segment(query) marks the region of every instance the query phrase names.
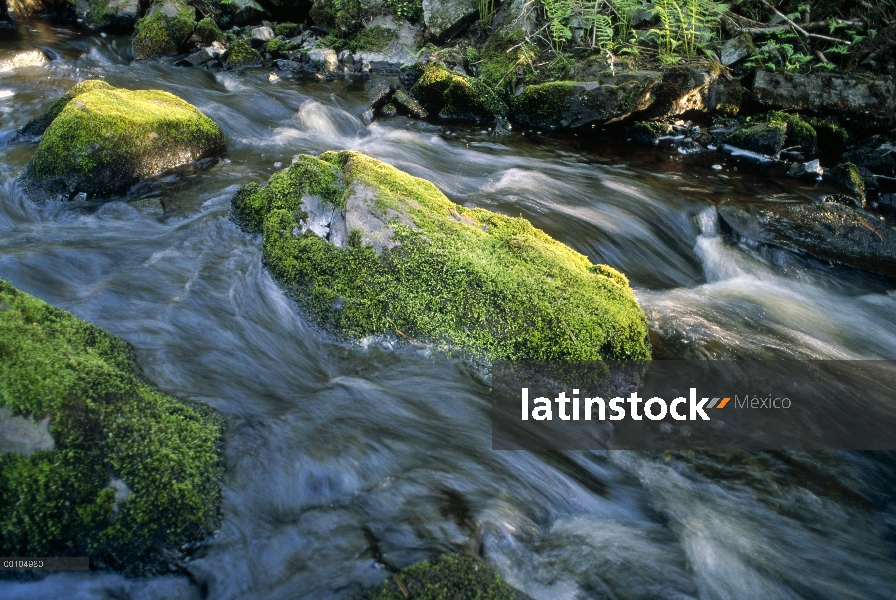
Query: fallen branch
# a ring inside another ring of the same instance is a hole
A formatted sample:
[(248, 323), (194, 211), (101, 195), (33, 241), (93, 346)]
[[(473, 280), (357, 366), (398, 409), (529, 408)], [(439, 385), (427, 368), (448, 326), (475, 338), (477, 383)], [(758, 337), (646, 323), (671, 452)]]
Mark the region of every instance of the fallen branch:
[(788, 23), (797, 31), (808, 38), (812, 38), (846, 45), (847, 46), (852, 46), (851, 42), (846, 41), (836, 38), (834, 38), (817, 34), (813, 34), (808, 32), (778, 10), (766, 0), (760, 0), (765, 6), (771, 10)]

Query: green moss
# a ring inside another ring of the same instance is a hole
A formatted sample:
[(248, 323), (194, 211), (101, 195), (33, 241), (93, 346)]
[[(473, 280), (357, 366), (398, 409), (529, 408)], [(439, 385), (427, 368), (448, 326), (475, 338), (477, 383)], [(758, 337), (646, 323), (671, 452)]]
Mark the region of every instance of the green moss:
[[(0, 404), (16, 415), (50, 420), (49, 430), (55, 442), (55, 448), (28, 455), (0, 454), (0, 553), (6, 556), (91, 556), (93, 566), (104, 563), (137, 572), (157, 567), (167, 571), (168, 558), (162, 560), (162, 551), (176, 555), (181, 545), (200, 540), (217, 528), (223, 466), (220, 453), (223, 421), (205, 406), (183, 402), (150, 388), (141, 378), (128, 344), (104, 331), (52, 307), (0, 280)], [(115, 506), (115, 492), (109, 481), (121, 478), (133, 494)]]
[(441, 63), (430, 63), (425, 69), (423, 74), (411, 90), (411, 94), (431, 113), (438, 114), (441, 118), (471, 120), (493, 119), (497, 116), (506, 117), (508, 113), (508, 107), (495, 93), (488, 84), (477, 78), (470, 78), (448, 70)]
[(151, 11), (149, 15), (138, 20), (136, 24), (133, 40), (133, 47), (136, 60), (177, 54), (182, 46), (193, 32), (196, 26), (194, 9), (185, 6), (174, 18), (167, 17), (161, 10)]
[(275, 26), (274, 31), (275, 35), (289, 38), (294, 35), (298, 27), (297, 23), (287, 22), (283, 22), (285, 23), (280, 23)]
[(463, 555), (447, 555), (432, 561), (427, 561), (407, 568), (388, 579), (380, 586), (364, 594), (359, 600), (405, 600), (410, 597), (419, 600), (513, 600), (523, 597), (505, 582), (494, 570), (475, 558)]
[(107, 83), (100, 80), (88, 80), (78, 84), (73, 87), (61, 97), (53, 103), (45, 113), (36, 119), (28, 123), (19, 133), (25, 136), (38, 136), (42, 135), (52, 122), (62, 111), (68, 104), (71, 100), (84, 93), (97, 89), (114, 89)]
[(196, 34), (202, 42), (204, 44), (208, 45), (216, 41), (222, 43), (224, 39), (224, 35), (218, 27), (214, 20), (208, 17), (205, 17), (197, 23), (195, 31)]
[(818, 150), (817, 135), (816, 130), (807, 122), (800, 117), (800, 115), (774, 111), (769, 113), (767, 118), (770, 123), (784, 123), (787, 127), (784, 145), (788, 147), (797, 147), (804, 152), (809, 154), (813, 154)]
[(520, 70), (529, 71), (537, 55), (537, 46), (525, 42), (525, 34), (521, 31), (517, 30), (505, 36), (491, 36), (482, 49), (479, 67), (478, 76), (506, 100), (512, 97)]
[(864, 201), (866, 190), (865, 183), (855, 164), (849, 162), (845, 162), (825, 171), (825, 178), (834, 182), (847, 192), (852, 193)]
[(224, 66), (229, 69), (256, 66), (260, 66), (263, 62), (261, 54), (250, 46), (243, 40), (237, 39), (229, 47), (224, 57)]
[[(410, 176), (386, 164), (354, 152), (325, 153), (319, 160), (309, 156), (272, 178), (267, 186), (247, 185), (233, 198), (233, 218), (250, 230), (263, 232), (264, 262), (323, 328), (352, 340), (374, 335), (394, 335), (457, 350), (477, 359), (647, 359), (650, 355), (645, 318), (623, 276), (608, 267), (595, 268), (586, 257), (554, 240), (522, 218), (507, 217), (482, 209), (469, 209), (452, 203), (430, 182)], [(375, 199), (371, 211), (395, 232), (381, 251), (365, 244), (373, 235), (370, 231), (352, 232), (347, 248), (339, 248), (309, 232), (302, 233), (306, 219), (302, 199), (306, 193), (323, 197), (330, 205), (345, 206), (350, 215), (365, 208), (356, 193), (358, 186), (374, 191)]]
[(573, 83), (562, 81), (529, 86), (518, 96), (514, 100), (512, 105), (514, 118), (522, 123), (540, 126), (559, 126), (562, 111), (567, 108), (566, 99), (573, 91)]
[(782, 122), (773, 122), (752, 124), (748, 121), (745, 127), (736, 130), (726, 139), (726, 143), (739, 148), (770, 156), (776, 156), (784, 146), (787, 133), (787, 125)]
[(46, 130), (26, 172), (26, 179), (38, 181), (60, 179), (68, 180), (70, 188), (74, 187), (92, 194), (100, 194), (105, 187), (112, 193), (128, 179), (136, 180), (183, 163), (185, 154), (194, 160), (223, 149), (224, 133), (215, 123), (190, 104), (167, 92), (152, 90), (128, 91), (95, 84), (90, 90), (80, 94), (66, 104)]
[(377, 52), (385, 50), (392, 42), (395, 38), (395, 31), (386, 27), (378, 26), (363, 29), (349, 42), (348, 49), (354, 52), (367, 50)]
[(848, 130), (843, 127), (832, 117), (826, 117), (824, 118), (808, 118), (807, 122), (816, 130), (819, 147), (823, 153), (835, 155), (839, 156), (846, 148), (850, 138)]
[(263, 47), (264, 51), (273, 54), (285, 54), (301, 48), (301, 44), (291, 42), (280, 39), (274, 39), (265, 43)]

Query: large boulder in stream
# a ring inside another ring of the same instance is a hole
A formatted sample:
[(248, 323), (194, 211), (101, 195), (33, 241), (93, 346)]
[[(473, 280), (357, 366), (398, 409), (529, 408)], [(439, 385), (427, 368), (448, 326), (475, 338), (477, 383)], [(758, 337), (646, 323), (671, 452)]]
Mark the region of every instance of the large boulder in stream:
[(7, 556), (90, 556), (92, 567), (109, 567), (137, 574), (169, 570), (169, 564), (179, 564), (187, 552), (218, 527), (223, 463), (221, 451), (223, 420), (206, 406), (176, 399), (150, 387), (141, 376), (131, 348), (125, 342), (0, 280), (0, 554)]
[(896, 227), (883, 222), (871, 214), (859, 209), (837, 202), (808, 203), (802, 202), (724, 201), (718, 208), (720, 217), (738, 235), (756, 241), (803, 253), (825, 260), (892, 277), (896, 275)]
[(427, 65), (421, 77), (411, 89), (411, 94), (430, 114), (437, 115), (442, 119), (453, 120), (492, 121), (499, 117), (507, 117), (508, 108), (491, 87), (480, 79), (469, 77), (447, 69), (442, 63), (435, 62)]
[(163, 171), (221, 152), (224, 148), (224, 133), (215, 123), (190, 104), (167, 92), (155, 90), (133, 91), (113, 88), (101, 81), (88, 81), (77, 86), (52, 106), (46, 114), (25, 127), (22, 132), (43, 136), (34, 155), (21, 179), (26, 191), (36, 200), (59, 198), (68, 199), (80, 193), (101, 197), (124, 192), (140, 180)]
[(516, 590), (506, 583), (495, 570), (474, 557), (456, 554), (441, 557), (432, 561), (426, 561), (406, 568), (388, 579), (382, 584), (359, 597), (358, 600), (403, 600), (410, 598), (426, 600), (473, 599), (504, 600), (528, 600), (528, 596)]
[(263, 233), (263, 260), (275, 277), (292, 293), (319, 325), (349, 340), (384, 335), (447, 349), (473, 359), (646, 359), (650, 357), (646, 320), (624, 276), (606, 265), (594, 265), (586, 258), (523, 220), (477, 208), (469, 209), (451, 202), (432, 184), (360, 153), (346, 151), (325, 153), (319, 158), (301, 155), (292, 166), (274, 175), (266, 185), (248, 184), (237, 193), (232, 202), (234, 220), (249, 231)]

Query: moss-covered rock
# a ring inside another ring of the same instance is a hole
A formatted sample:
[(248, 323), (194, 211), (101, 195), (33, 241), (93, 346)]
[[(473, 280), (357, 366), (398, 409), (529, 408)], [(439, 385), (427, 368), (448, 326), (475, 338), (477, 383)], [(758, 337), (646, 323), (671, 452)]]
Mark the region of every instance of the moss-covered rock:
[(664, 136), (669, 135), (672, 131), (672, 126), (666, 123), (656, 122), (637, 122), (629, 128), (629, 132), (633, 140), (641, 144), (653, 146), (658, 145), (659, 139)]
[(114, 89), (109, 84), (101, 80), (87, 80), (76, 85), (55, 102), (51, 106), (44, 114), (28, 123), (18, 131), (18, 138), (31, 140), (40, 138), (52, 122), (62, 111), (72, 99), (84, 93), (97, 89)]
[(237, 69), (261, 66), (263, 62), (261, 54), (244, 41), (240, 39), (236, 39), (230, 46), (224, 56), (224, 64), (227, 69)]
[(155, 4), (145, 16), (136, 23), (132, 44), (136, 60), (175, 55), (179, 53), (183, 45), (191, 35), (196, 27), (195, 10), (191, 7), (173, 2), (167, 2), (163, 4)]
[(805, 119), (813, 128), (816, 132), (819, 149), (823, 154), (837, 156), (844, 152), (850, 140), (850, 135), (848, 130), (840, 125), (836, 119), (832, 117), (818, 118), (820, 117), (810, 117)]
[(825, 171), (824, 178), (830, 181), (849, 193), (855, 196), (864, 204), (866, 189), (865, 183), (855, 164), (847, 162), (838, 165)]
[(775, 156), (783, 149), (787, 134), (787, 125), (779, 121), (770, 122), (749, 123), (733, 132), (725, 141), (731, 146), (769, 156)]
[(224, 35), (219, 28), (213, 19), (206, 17), (198, 22), (195, 29), (195, 33), (199, 38), (202, 43), (207, 45), (217, 41), (221, 43), (224, 39)]
[(175, 399), (152, 388), (143, 380), (127, 343), (0, 280), (0, 405), (11, 414), (40, 422), (48, 418), (53, 445), (36, 451), (0, 453), (0, 553), (6, 556), (90, 556), (92, 566), (108, 566), (138, 573), (159, 569), (167, 571), (169, 562), (177, 562), (183, 547), (202, 540), (218, 527), (223, 465), (221, 454), (223, 421), (208, 407)]
[(528, 43), (522, 31), (516, 30), (505, 36), (496, 34), (489, 38), (476, 58), (479, 65), (478, 70), (478, 76), (484, 81), (505, 100), (511, 98), (518, 81), (521, 70), (524, 73), (531, 71), (538, 53), (536, 44)]
[(289, 168), (274, 175), (264, 188), (250, 183), (233, 198), (233, 218), (249, 230), (263, 232), (264, 261), (275, 276), (293, 294), (320, 325), (342, 337), (393, 336), (459, 351), (473, 359), (647, 359), (650, 355), (645, 318), (624, 276), (605, 265), (593, 265), (586, 257), (557, 242), (524, 219), (507, 217), (482, 209), (468, 209), (450, 202), (431, 182), (416, 178), (374, 159), (355, 152), (329, 152), (318, 158), (304, 156)]
[(90, 196), (107, 196), (125, 191), (139, 180), (180, 165), (223, 151), (224, 147), (224, 133), (218, 126), (196, 108), (170, 93), (156, 90), (131, 91), (111, 88), (101, 82), (93, 84), (85, 82), (77, 94), (70, 96), (44, 133), (43, 137), (22, 178), (26, 190), (37, 200), (58, 197), (66, 199), (83, 192)]
[(528, 597), (507, 584), (495, 570), (475, 558), (464, 555), (447, 555), (432, 561), (427, 561), (406, 568), (385, 581), (382, 585), (362, 595), (358, 600), (404, 600), (411, 598), (419, 600), (524, 600)]
[(896, 167), (896, 161), (893, 156), (896, 148), (891, 140), (881, 135), (875, 135), (863, 144), (850, 150), (842, 155), (842, 161), (852, 163), (861, 168), (865, 168), (872, 173), (880, 175), (892, 176)]
[(520, 95), (515, 97), (512, 104), (513, 118), (526, 125), (556, 129), (581, 127), (588, 124), (618, 121), (635, 112), (647, 109), (654, 100), (653, 91), (662, 81), (662, 74), (653, 72), (636, 72), (591, 82), (560, 81), (528, 86)]
[(782, 123), (786, 125), (786, 133), (784, 143), (786, 147), (797, 149), (809, 155), (813, 154), (818, 151), (817, 133), (813, 126), (802, 118), (799, 114), (795, 114), (773, 111), (768, 114), (767, 118), (770, 123)]
[(427, 65), (422, 75), (411, 90), (412, 96), (422, 104), (430, 114), (436, 114), (441, 118), (479, 121), (484, 120), (492, 120), (498, 117), (506, 117), (509, 111), (507, 106), (486, 83), (477, 78), (471, 78), (448, 70), (440, 62)]

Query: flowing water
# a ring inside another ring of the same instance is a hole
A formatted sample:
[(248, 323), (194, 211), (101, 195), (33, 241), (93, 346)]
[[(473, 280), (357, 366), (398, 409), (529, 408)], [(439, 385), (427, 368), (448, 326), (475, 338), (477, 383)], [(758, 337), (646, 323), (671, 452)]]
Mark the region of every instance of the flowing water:
[[(128, 63), (127, 39), (90, 37), (37, 24), (33, 30), (3, 31), (0, 54), (39, 46), (59, 57), (48, 64), (0, 74), (0, 277), (131, 342), (148, 379), (168, 393), (208, 403), (228, 419), (222, 528), (185, 571), (138, 581), (103, 572), (55, 574), (33, 582), (0, 582), (2, 598), (345, 598), (379, 582), (392, 570), (446, 552), (477, 551), (512, 584), (537, 599), (896, 598), (896, 469), (892, 455), (866, 453), (658, 455), (626, 452), (557, 453), (491, 452), (488, 383), (462, 363), (412, 348), (338, 344), (313, 328), (261, 266), (260, 239), (245, 236), (228, 218), (230, 200), (239, 185), (268, 178), (296, 154), (346, 148), (360, 150), (437, 184), (453, 201), (524, 217), (597, 262), (606, 262), (627, 274), (649, 318), (656, 356), (702, 358), (896, 358), (896, 286), (884, 280), (730, 239), (721, 233), (714, 205), (725, 198), (815, 197), (825, 193), (807, 184), (784, 184), (719, 155), (693, 159), (668, 151), (634, 151), (593, 131), (557, 140), (526, 131), (499, 139), (477, 129), (439, 126), (402, 119), (365, 123), (363, 82), (268, 81), (264, 71), (215, 74), (161, 62)], [(25, 199), (16, 181), (35, 145), (7, 143), (18, 129), (74, 83), (87, 78), (103, 78), (117, 86), (165, 89), (196, 105), (226, 130), (227, 158), (206, 170), (184, 170), (145, 182), (114, 202), (36, 205)]]

